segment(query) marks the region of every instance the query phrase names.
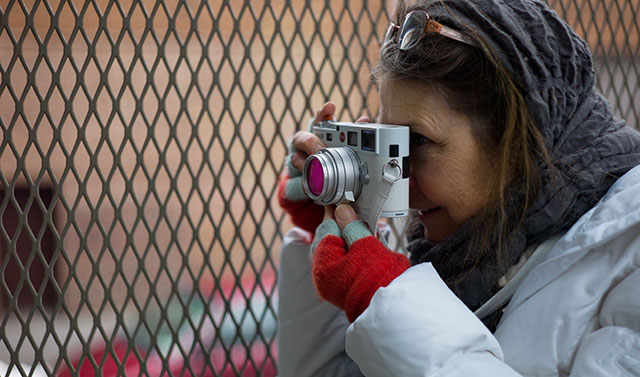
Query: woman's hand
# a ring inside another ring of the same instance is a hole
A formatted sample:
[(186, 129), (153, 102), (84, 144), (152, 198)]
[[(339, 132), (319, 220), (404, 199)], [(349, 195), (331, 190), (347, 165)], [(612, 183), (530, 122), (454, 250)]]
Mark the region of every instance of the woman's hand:
[[(302, 182), (302, 172), (305, 162), (309, 155), (316, 153), (326, 145), (315, 135), (308, 131), (298, 131), (292, 138), (289, 148), (289, 154), (286, 159), (286, 169), (280, 179), (278, 186), (278, 198), (280, 206), (290, 215), (294, 225), (313, 233), (322, 220), (324, 212), (323, 208), (310, 200), (305, 193)], [(313, 120), (313, 124), (323, 121), (334, 119), (336, 107), (334, 103), (326, 102), (316, 114)], [(364, 116), (359, 118), (356, 122), (370, 122), (368, 117)]]
[[(325, 147), (324, 143), (315, 135), (308, 131), (299, 131), (292, 137), (290, 148), (292, 153), (290, 161), (294, 168), (300, 173), (308, 156), (317, 152), (321, 149)], [(331, 102), (327, 102), (320, 109), (313, 120), (313, 124), (317, 124), (319, 122), (333, 119), (334, 114), (336, 109), (335, 104)]]
[[(307, 196), (304, 191), (302, 181), (302, 170), (307, 157), (325, 147), (321, 140), (313, 134), (307, 131), (299, 131), (293, 137), (289, 146), (289, 153), (286, 159), (286, 168), (280, 178), (278, 186), (278, 200), (280, 205), (291, 217), (293, 224), (309, 232), (313, 233), (322, 220), (324, 212), (323, 207), (312, 202)], [(335, 104), (328, 102), (317, 112), (313, 122), (314, 123), (332, 118), (335, 111)]]
[(324, 221), (317, 229), (312, 246), (313, 260), (313, 281), (320, 296), (345, 311), (348, 319), (352, 322), (367, 308), (372, 297), (379, 288), (387, 285), (410, 266), (409, 260), (402, 254), (395, 253), (388, 249), (377, 239), (372, 235), (365, 223), (358, 219), (357, 215), (350, 205), (343, 204), (335, 208), (331, 206), (325, 206)]

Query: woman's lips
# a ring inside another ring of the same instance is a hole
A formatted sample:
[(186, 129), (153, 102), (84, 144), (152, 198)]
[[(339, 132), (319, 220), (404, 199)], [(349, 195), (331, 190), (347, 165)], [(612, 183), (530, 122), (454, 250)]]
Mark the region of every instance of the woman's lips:
[(418, 211), (418, 216), (420, 220), (424, 223), (424, 222), (438, 213), (442, 208), (443, 207), (433, 207), (435, 208), (426, 209), (422, 209)]

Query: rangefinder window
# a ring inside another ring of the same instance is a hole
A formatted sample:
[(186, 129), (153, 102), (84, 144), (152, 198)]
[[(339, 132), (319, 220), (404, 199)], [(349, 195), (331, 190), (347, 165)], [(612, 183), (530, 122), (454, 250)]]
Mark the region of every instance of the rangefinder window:
[(348, 134), (347, 139), (348, 137), (348, 145), (351, 146), (356, 146), (358, 145), (357, 136), (357, 132), (353, 131), (349, 131)]
[(369, 151), (374, 151), (375, 153), (375, 131), (373, 130), (361, 130), (361, 146), (362, 150)]

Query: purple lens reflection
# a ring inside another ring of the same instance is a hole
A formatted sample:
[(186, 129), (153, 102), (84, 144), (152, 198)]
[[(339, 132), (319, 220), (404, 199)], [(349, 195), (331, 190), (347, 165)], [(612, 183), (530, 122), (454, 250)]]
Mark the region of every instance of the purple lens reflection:
[(314, 158), (309, 164), (307, 168), (307, 182), (311, 192), (315, 196), (319, 196), (322, 192), (324, 185), (324, 175), (321, 163), (317, 158)]

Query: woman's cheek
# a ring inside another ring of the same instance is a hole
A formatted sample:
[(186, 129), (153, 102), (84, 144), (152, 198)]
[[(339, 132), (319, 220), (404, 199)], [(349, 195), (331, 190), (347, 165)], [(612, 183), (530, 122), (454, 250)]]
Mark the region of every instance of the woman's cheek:
[(416, 178), (412, 173), (409, 177), (409, 190), (412, 191), (418, 189), (418, 183)]

